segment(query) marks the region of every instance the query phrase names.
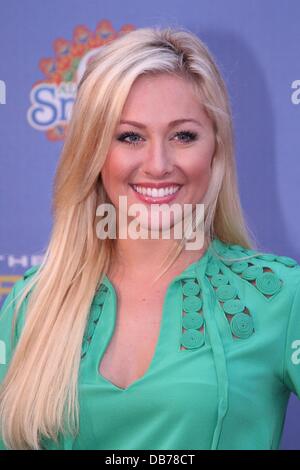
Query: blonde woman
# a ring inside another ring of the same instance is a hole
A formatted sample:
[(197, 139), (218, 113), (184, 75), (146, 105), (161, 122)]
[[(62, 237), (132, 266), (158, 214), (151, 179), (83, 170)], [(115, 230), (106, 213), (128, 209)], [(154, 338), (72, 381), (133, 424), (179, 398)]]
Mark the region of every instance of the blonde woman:
[[(53, 230), (43, 263), (27, 271), (8, 296), (0, 313), (0, 337), (2, 352), (0, 367), (0, 413), (2, 449), (278, 449), (288, 400), (291, 391), (300, 395), (300, 271), (298, 263), (289, 257), (262, 253), (254, 249), (242, 213), (236, 181), (231, 118), (226, 88), (214, 60), (205, 46), (195, 35), (183, 29), (144, 28), (132, 31), (102, 47), (83, 75), (54, 183)], [(192, 210), (187, 217), (174, 212), (168, 226), (174, 229), (184, 218), (189, 221), (181, 237), (120, 236), (121, 215), (127, 229), (135, 219), (129, 209), (138, 203), (142, 214), (139, 220), (141, 234), (164, 233), (167, 225), (161, 214), (156, 219), (150, 210), (162, 207), (166, 208), (190, 206)], [(103, 220), (113, 223), (106, 238), (101, 236)], [(203, 234), (196, 249), (188, 230)], [(117, 217), (105, 218), (102, 207), (115, 209)], [(204, 207), (203, 217), (197, 217), (196, 207)]]

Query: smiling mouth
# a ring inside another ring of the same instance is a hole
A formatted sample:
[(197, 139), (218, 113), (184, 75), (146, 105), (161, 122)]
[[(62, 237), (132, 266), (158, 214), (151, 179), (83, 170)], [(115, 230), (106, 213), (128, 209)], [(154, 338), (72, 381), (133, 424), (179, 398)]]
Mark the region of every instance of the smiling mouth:
[(171, 202), (176, 199), (179, 192), (182, 186), (182, 185), (175, 184), (158, 188), (157, 187), (141, 186), (133, 184), (129, 184), (138, 199), (142, 202), (148, 204), (167, 204)]
[(153, 187), (141, 186), (133, 184), (129, 184), (135, 192), (139, 195), (147, 198), (164, 199), (173, 196), (180, 190), (181, 186), (182, 185), (173, 185), (157, 188)]

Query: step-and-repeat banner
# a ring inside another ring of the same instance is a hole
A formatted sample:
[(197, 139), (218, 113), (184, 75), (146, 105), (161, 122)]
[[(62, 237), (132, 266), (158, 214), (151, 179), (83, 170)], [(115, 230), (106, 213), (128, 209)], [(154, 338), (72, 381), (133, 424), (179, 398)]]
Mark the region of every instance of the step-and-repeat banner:
[[(99, 0), (52, 0), (42, 2), (38, 0), (2, 0), (0, 4), (0, 271), (0, 306), (14, 283), (25, 270), (41, 261), (43, 252), (49, 240), (51, 221), (52, 182), (75, 96), (77, 84), (90, 57), (109, 40), (136, 28), (148, 26), (165, 26), (184, 27), (195, 33), (207, 44), (220, 68), (228, 87), (233, 111), (238, 174), (242, 203), (248, 223), (255, 235), (260, 249), (300, 259), (300, 226), (299, 207), (300, 161), (299, 157), (300, 133), (300, 0), (186, 0), (153, 0), (146, 2), (135, 0), (111, 0), (107, 2)], [(293, 397), (290, 401), (282, 447), (300, 449), (300, 403)]]

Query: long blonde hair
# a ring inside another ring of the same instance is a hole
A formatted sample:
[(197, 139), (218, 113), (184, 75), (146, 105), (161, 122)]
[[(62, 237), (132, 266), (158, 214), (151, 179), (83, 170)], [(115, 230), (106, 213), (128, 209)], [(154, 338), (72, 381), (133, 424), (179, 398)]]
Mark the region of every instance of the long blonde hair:
[(213, 159), (211, 181), (204, 201), (206, 205), (205, 225), (209, 239), (216, 237), (225, 242), (252, 247), (242, 212), (237, 188), (230, 107), (225, 85), (214, 60), (204, 44), (192, 33), (184, 29), (160, 28), (153, 27), (134, 30), (112, 41), (100, 49), (93, 61), (89, 63), (78, 87), (78, 91), (54, 183), (52, 233), (42, 264), (31, 282), (26, 286), (15, 311), (16, 316), (23, 300), (31, 288), (24, 327), (0, 391), (0, 416), (3, 442), (10, 449), (40, 449), (40, 439), (44, 437), (55, 440), (60, 432), (76, 434), (79, 430), (78, 375), (83, 337), (93, 296), (108, 270), (114, 255), (114, 243), (111, 239), (101, 240), (96, 235), (96, 207), (108, 199), (101, 182), (101, 171), (124, 105), (132, 84), (142, 74), (172, 73), (190, 80), (201, 95), (202, 103), (214, 124), (216, 140), (216, 149)]

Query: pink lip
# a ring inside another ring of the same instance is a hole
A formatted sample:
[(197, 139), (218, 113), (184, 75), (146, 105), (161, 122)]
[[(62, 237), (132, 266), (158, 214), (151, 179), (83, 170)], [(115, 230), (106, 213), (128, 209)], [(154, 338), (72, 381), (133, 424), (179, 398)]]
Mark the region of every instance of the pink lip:
[[(138, 198), (140, 200), (145, 203), (151, 204), (168, 203), (175, 199), (177, 196), (181, 188), (178, 189), (174, 194), (165, 196), (166, 197), (154, 197), (143, 195), (134, 190), (132, 186), (130, 185), (133, 192)], [(152, 186), (147, 186), (150, 187), (154, 187)]]

